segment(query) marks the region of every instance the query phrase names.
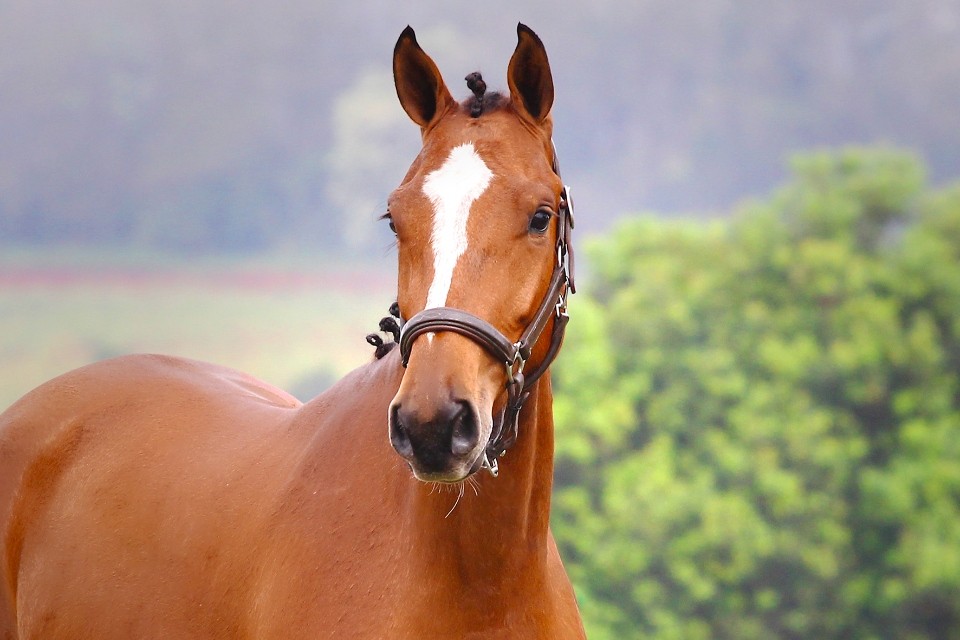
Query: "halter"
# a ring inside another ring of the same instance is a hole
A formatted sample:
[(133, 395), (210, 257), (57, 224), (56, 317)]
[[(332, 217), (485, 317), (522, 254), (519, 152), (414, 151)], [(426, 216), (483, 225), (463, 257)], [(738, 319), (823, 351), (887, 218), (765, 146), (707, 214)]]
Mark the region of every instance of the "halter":
[[(498, 474), (497, 458), (502, 457), (517, 440), (519, 413), (533, 386), (549, 367), (558, 354), (569, 318), (567, 311), (568, 295), (576, 292), (573, 275), (573, 253), (571, 241), (571, 232), (574, 226), (573, 204), (568, 186), (563, 185), (559, 207), (556, 252), (557, 259), (547, 292), (533, 319), (516, 342), (512, 342), (490, 323), (468, 312), (450, 307), (435, 307), (417, 313), (403, 325), (399, 341), (402, 364), (407, 367), (414, 340), (424, 333), (447, 331), (458, 333), (474, 341), (504, 363), (506, 372), (507, 403), (485, 449), (482, 466), (494, 476)], [(529, 373), (525, 373), (525, 365), (546, 326), (552, 319), (554, 323), (548, 350), (543, 360)], [(552, 169), (560, 177), (559, 164), (554, 146)]]

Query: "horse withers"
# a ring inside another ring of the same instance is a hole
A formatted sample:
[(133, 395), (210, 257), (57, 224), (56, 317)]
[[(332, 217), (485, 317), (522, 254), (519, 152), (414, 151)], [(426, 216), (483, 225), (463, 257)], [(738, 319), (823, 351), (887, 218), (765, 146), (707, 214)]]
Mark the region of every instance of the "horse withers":
[(519, 24), (517, 47), (508, 66), (509, 94), (488, 93), (478, 73), (467, 77), (472, 97), (458, 103), (408, 27), (394, 48), (393, 75), (402, 107), (422, 131), (423, 148), (389, 201), (388, 218), (398, 243), (398, 314), (408, 319), (399, 336), (400, 347), (383, 353), (307, 404), (234, 370), (179, 358), (139, 355), (104, 361), (67, 373), (30, 392), (0, 417), (0, 639), (257, 638), (584, 638), (574, 595), (548, 527), (553, 465), (552, 395), (547, 369), (561, 343), (571, 282), (568, 241), (572, 221), (568, 194), (559, 177), (552, 142), (553, 83), (544, 47), (533, 31)]

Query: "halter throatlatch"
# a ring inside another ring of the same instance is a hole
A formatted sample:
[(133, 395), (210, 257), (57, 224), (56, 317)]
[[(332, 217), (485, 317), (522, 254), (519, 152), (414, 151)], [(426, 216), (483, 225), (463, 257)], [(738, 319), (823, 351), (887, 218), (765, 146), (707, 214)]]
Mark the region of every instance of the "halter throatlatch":
[[(533, 319), (516, 342), (512, 342), (490, 323), (466, 311), (448, 307), (429, 308), (416, 314), (402, 325), (399, 341), (402, 363), (406, 367), (410, 357), (414, 340), (424, 333), (447, 331), (458, 333), (476, 342), (504, 364), (506, 373), (507, 402), (499, 420), (495, 422), (493, 431), (485, 449), (483, 465), (495, 477), (498, 473), (497, 461), (517, 440), (519, 413), (533, 386), (546, 371), (558, 354), (569, 318), (567, 311), (568, 296), (575, 292), (571, 235), (574, 224), (573, 207), (569, 186), (563, 186), (558, 215), (556, 262), (547, 292)], [(552, 319), (553, 323), (549, 347), (543, 360), (530, 372), (525, 372), (525, 365), (544, 330)], [(554, 149), (553, 169), (559, 177), (559, 167)]]

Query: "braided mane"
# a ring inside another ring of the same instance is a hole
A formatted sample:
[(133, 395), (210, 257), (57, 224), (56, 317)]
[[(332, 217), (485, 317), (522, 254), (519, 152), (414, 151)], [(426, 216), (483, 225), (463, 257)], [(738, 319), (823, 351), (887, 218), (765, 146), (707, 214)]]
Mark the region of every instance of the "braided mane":
[(471, 117), (477, 118), (485, 113), (496, 109), (502, 106), (506, 101), (505, 96), (501, 93), (496, 91), (487, 93), (487, 86), (479, 71), (468, 74), (465, 78), (468, 87), (474, 95), (463, 103), (464, 108), (469, 110)]

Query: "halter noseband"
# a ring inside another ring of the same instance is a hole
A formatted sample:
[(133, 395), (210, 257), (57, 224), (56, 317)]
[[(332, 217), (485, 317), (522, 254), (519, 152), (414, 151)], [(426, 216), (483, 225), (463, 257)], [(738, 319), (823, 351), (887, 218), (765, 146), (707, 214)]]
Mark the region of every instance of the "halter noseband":
[[(530, 389), (549, 367), (558, 354), (569, 318), (567, 311), (567, 301), (569, 294), (575, 293), (571, 232), (574, 226), (573, 203), (570, 197), (570, 187), (563, 185), (559, 207), (556, 251), (557, 259), (548, 290), (532, 321), (526, 328), (518, 341), (512, 342), (490, 323), (468, 312), (450, 307), (435, 307), (417, 313), (404, 324), (400, 335), (399, 344), (403, 367), (407, 366), (415, 338), (425, 333), (448, 331), (458, 333), (473, 340), (505, 364), (508, 396), (506, 405), (485, 449), (483, 465), (495, 477), (499, 471), (497, 461), (516, 441), (518, 434), (518, 419), (521, 408), (530, 394)], [(541, 335), (550, 320), (554, 321), (549, 348), (544, 358), (532, 372), (524, 373), (525, 365)], [(560, 173), (555, 147), (552, 168), (559, 177)]]

